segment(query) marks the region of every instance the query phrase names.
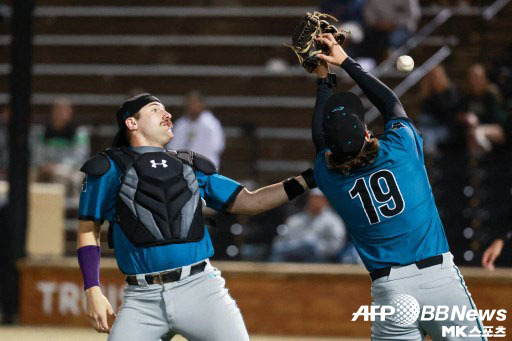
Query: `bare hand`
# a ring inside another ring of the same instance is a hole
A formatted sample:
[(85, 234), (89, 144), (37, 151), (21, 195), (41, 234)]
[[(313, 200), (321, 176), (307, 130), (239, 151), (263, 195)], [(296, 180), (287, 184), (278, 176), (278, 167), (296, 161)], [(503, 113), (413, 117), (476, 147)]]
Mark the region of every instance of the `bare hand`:
[(485, 251), (482, 258), (482, 266), (487, 269), (494, 272), (495, 268), (494, 263), (497, 258), (500, 255), (504, 245), (504, 241), (501, 239), (496, 239)]
[(93, 326), (95, 330), (101, 333), (110, 333), (110, 328), (108, 324), (107, 316), (115, 316), (111, 305), (106, 297), (102, 294), (101, 289), (97, 286), (95, 286), (90, 288), (85, 291), (86, 297), (86, 313), (92, 326)]
[(338, 66), (343, 63), (348, 56), (343, 49), (335, 39), (332, 34), (328, 33), (329, 34), (321, 34), (316, 40), (322, 44), (326, 45), (330, 50), (329, 55), (322, 54), (318, 54), (315, 56), (323, 61)]

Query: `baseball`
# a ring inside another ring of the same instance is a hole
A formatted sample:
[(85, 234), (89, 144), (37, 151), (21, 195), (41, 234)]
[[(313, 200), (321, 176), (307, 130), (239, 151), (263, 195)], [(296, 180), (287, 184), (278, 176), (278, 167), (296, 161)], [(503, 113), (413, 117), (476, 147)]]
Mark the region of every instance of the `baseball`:
[(399, 71), (404, 72), (410, 72), (414, 67), (414, 61), (410, 56), (406, 55), (401, 55), (397, 60), (397, 62), (396, 66)]

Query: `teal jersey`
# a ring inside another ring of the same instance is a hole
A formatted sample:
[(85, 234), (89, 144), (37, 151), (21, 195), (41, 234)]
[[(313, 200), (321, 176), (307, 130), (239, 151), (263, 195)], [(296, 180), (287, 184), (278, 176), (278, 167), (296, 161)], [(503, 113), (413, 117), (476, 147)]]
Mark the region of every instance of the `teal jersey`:
[[(113, 224), (113, 241), (116, 260), (121, 271), (125, 274), (134, 274), (151, 273), (193, 264), (212, 256), (214, 252), (211, 239), (206, 226), (204, 236), (201, 241), (174, 244), (170, 244), (146, 247), (137, 247), (130, 242), (117, 222), (116, 215), (116, 201), (121, 183), (120, 179), (122, 172), (115, 162), (110, 159), (110, 170), (102, 176), (87, 176), (84, 182), (81, 195), (79, 208), (80, 220), (85, 220), (101, 222), (107, 220)], [(207, 206), (219, 211), (225, 211), (234, 200), (243, 187), (238, 182), (218, 174), (207, 175), (197, 170), (195, 172), (201, 196), (205, 201)]]
[(384, 134), (379, 138), (380, 148), (378, 155), (372, 164), (345, 175), (328, 169), (326, 161), (327, 148), (318, 153), (315, 163), (315, 176), (318, 186), (329, 200), (333, 207), (343, 219), (355, 246), (366, 267), (370, 271), (396, 265), (404, 265), (449, 251), (444, 229), (438, 213), (424, 163), (422, 142), (422, 138), (408, 118), (394, 118), (387, 122)]

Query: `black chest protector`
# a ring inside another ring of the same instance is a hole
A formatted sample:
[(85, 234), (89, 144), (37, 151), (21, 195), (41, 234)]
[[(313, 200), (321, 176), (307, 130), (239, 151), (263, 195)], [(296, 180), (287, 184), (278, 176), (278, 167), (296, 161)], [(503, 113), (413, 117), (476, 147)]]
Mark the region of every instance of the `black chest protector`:
[[(129, 240), (138, 247), (144, 247), (158, 245), (199, 241), (203, 238), (205, 229), (202, 212), (202, 202), (197, 181), (194, 170), (198, 162), (194, 162), (195, 153), (188, 151), (182, 151), (150, 152), (139, 154), (125, 147), (108, 149), (104, 152), (119, 166), (123, 173), (116, 205), (118, 223)], [(210, 161), (209, 168), (215, 172), (215, 168)], [(209, 162), (205, 157), (201, 162)]]

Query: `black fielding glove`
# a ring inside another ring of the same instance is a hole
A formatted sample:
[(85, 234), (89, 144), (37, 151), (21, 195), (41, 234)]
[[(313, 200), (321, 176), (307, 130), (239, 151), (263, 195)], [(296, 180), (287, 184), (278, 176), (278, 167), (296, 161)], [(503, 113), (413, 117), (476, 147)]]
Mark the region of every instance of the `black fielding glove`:
[(295, 53), (300, 63), (308, 73), (312, 73), (317, 69), (322, 62), (316, 55), (317, 53), (330, 54), (330, 48), (320, 43), (315, 40), (320, 34), (331, 33), (338, 44), (342, 45), (346, 37), (350, 32), (341, 31), (327, 21), (327, 18), (337, 22), (336, 18), (330, 15), (317, 12), (310, 13), (308, 11), (299, 21), (294, 30), (292, 36), (292, 45), (288, 45)]

